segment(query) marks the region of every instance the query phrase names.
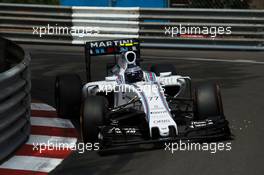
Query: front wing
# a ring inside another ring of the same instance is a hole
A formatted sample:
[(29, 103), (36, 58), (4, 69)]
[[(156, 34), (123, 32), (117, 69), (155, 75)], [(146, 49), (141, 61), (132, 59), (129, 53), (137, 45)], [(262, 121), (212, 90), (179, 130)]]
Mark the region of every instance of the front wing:
[(106, 149), (116, 147), (129, 146), (143, 144), (151, 144), (169, 142), (176, 142), (181, 140), (191, 142), (208, 142), (224, 140), (231, 139), (231, 133), (228, 125), (228, 121), (221, 117), (214, 117), (214, 119), (209, 118), (205, 120), (197, 121), (192, 121), (187, 125), (183, 125), (178, 128), (179, 133), (175, 136), (164, 137), (160, 138), (156, 138), (154, 139), (149, 137), (148, 133), (149, 133), (148, 129), (141, 129), (136, 126), (124, 126), (120, 127), (116, 126), (103, 126), (100, 128), (101, 132), (101, 137), (100, 141), (101, 149)]

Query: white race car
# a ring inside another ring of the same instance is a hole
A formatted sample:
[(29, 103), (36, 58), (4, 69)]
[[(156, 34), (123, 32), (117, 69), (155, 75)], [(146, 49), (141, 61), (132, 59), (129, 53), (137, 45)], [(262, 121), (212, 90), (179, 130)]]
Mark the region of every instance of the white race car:
[[(149, 71), (145, 71), (141, 69), (140, 64), (139, 41), (134, 39), (123, 40), (103, 41), (90, 42), (86, 44), (86, 60), (87, 76), (88, 82), (83, 86), (79, 75), (63, 75), (57, 76), (55, 86), (55, 96), (57, 111), (60, 116), (80, 116), (81, 130), (83, 141), (92, 143), (99, 142), (102, 148), (131, 145), (145, 143), (154, 143), (158, 142), (182, 140), (205, 141), (229, 138), (230, 132), (228, 125), (228, 121), (225, 119), (219, 87), (214, 84), (205, 84), (192, 89), (190, 77), (178, 75), (173, 65), (152, 65)], [(110, 75), (101, 81), (90, 82), (91, 76), (90, 69), (91, 61), (91, 56), (104, 55), (107, 54), (119, 54), (118, 58), (115, 65), (109, 69)]]

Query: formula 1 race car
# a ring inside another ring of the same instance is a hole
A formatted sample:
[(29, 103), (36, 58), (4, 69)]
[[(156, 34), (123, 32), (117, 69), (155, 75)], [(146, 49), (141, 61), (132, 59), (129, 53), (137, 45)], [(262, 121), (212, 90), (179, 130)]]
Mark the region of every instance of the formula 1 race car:
[[(215, 140), (229, 138), (230, 134), (228, 123), (223, 112), (223, 108), (219, 86), (214, 84), (204, 84), (192, 89), (191, 77), (178, 75), (173, 65), (166, 64), (152, 65), (149, 70), (145, 71), (140, 67), (140, 45), (138, 40), (132, 39), (120, 40), (88, 42), (85, 47), (86, 55), (87, 83), (83, 86), (79, 75), (63, 75), (57, 76), (55, 86), (55, 96), (57, 111), (60, 116), (80, 116), (81, 130), (83, 141), (92, 143), (99, 142), (102, 148), (140, 144), (182, 140), (203, 141)], [(91, 82), (91, 56), (105, 55), (108, 54), (118, 54), (115, 65), (109, 69), (110, 75), (101, 81)]]

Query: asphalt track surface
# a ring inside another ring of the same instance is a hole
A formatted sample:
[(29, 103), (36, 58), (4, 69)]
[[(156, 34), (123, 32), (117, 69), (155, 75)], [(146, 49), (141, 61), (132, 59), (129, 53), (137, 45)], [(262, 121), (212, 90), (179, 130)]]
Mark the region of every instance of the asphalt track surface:
[[(74, 153), (68, 158), (51, 173), (53, 175), (105, 175), (117, 174), (128, 175), (144, 174), (147, 175), (169, 175), (173, 174), (180, 175), (221, 175), (225, 174), (234, 175), (262, 175), (264, 171), (264, 154), (263, 150), (264, 140), (264, 74), (264, 52), (227, 51), (194, 51), (186, 50), (180, 51), (162, 50), (141, 50), (144, 57), (144, 66), (151, 64), (168, 63), (175, 65), (179, 74), (191, 76), (195, 84), (203, 82), (218, 82), (221, 87), (225, 113), (230, 123), (231, 130), (235, 137), (232, 141), (232, 151), (219, 151), (213, 154), (208, 151), (177, 151), (173, 154), (163, 149), (138, 152), (117, 153), (112, 155), (105, 156), (101, 156), (97, 153), (88, 151), (83, 154)], [(37, 46), (23, 46), (31, 52), (32, 58), (32, 92), (33, 98), (39, 99), (51, 105), (54, 105), (53, 94), (54, 79), (56, 74), (76, 72), (85, 78), (84, 55), (83, 48), (77, 47)], [(107, 58), (95, 58), (93, 64), (93, 71), (95, 79), (99, 79), (105, 71), (105, 67), (102, 63), (111, 59)]]

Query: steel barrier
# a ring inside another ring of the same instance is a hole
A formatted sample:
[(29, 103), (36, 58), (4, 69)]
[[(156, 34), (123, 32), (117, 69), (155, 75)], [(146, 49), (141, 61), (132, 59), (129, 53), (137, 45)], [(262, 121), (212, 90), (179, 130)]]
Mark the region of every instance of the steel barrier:
[[(0, 3), (0, 35), (15, 41), (25, 43), (69, 44), (82, 44), (86, 41), (105, 39), (124, 38), (138, 38), (138, 20), (139, 16), (138, 12), (138, 8), (126, 8), (82, 7), (68, 7), (40, 5), (26, 5), (16, 4), (18, 5)], [(100, 31), (98, 34), (79, 37), (66, 31), (62, 34), (55, 34), (42, 36), (41, 38), (37, 35), (33, 35), (33, 27), (46, 27), (49, 25), (52, 27), (65, 27), (69, 30), (74, 29), (79, 29), (87, 27), (94, 28)]]
[(30, 133), (30, 94), (31, 84), (29, 66), (30, 59), (28, 54), (24, 53), (23, 49), (18, 46), (12, 42), (5, 39), (0, 38), (0, 58), (4, 58), (5, 66), (6, 70), (0, 73), (0, 162), (4, 160), (8, 155), (17, 149), (20, 145), (26, 141)]
[[(264, 10), (239, 10), (217, 9), (194, 9), (178, 8), (176, 9), (140, 9), (140, 39), (144, 42), (141, 46), (152, 48), (154, 47), (159, 48), (180, 48), (213, 49), (230, 49), (253, 50), (264, 50)], [(215, 37), (212, 37), (208, 35), (192, 36), (193, 35), (183, 37), (179, 36), (172, 36), (172, 33), (166, 35), (166, 29), (175, 27), (180, 28), (180, 25), (193, 31), (200, 29), (204, 27), (208, 28), (219, 27), (225, 28), (229, 27), (232, 33), (227, 35), (219, 35)]]
[[(142, 40), (142, 47), (153, 48), (173, 48), (222, 49), (255, 50), (264, 50), (264, 10), (242, 10), (220, 9), (200, 9), (178, 8), (163, 8), (159, 9), (141, 8), (123, 8), (101, 7), (67, 7), (59, 6), (10, 4), (0, 3), (0, 35), (21, 43), (28, 43), (82, 45), (87, 41), (105, 39), (128, 38), (138, 38)], [(166, 29), (170, 27), (180, 27), (178, 25), (194, 27), (206, 27), (210, 28), (215, 27), (231, 27), (232, 34), (226, 35), (220, 35), (215, 37), (211, 37), (207, 35), (171, 36), (166, 33)], [(93, 28), (99, 31), (89, 35), (82, 36), (71, 33), (45, 35), (41, 37), (33, 34), (33, 26), (48, 26), (46, 25), (67, 27), (70, 29), (79, 29), (87, 27)]]

